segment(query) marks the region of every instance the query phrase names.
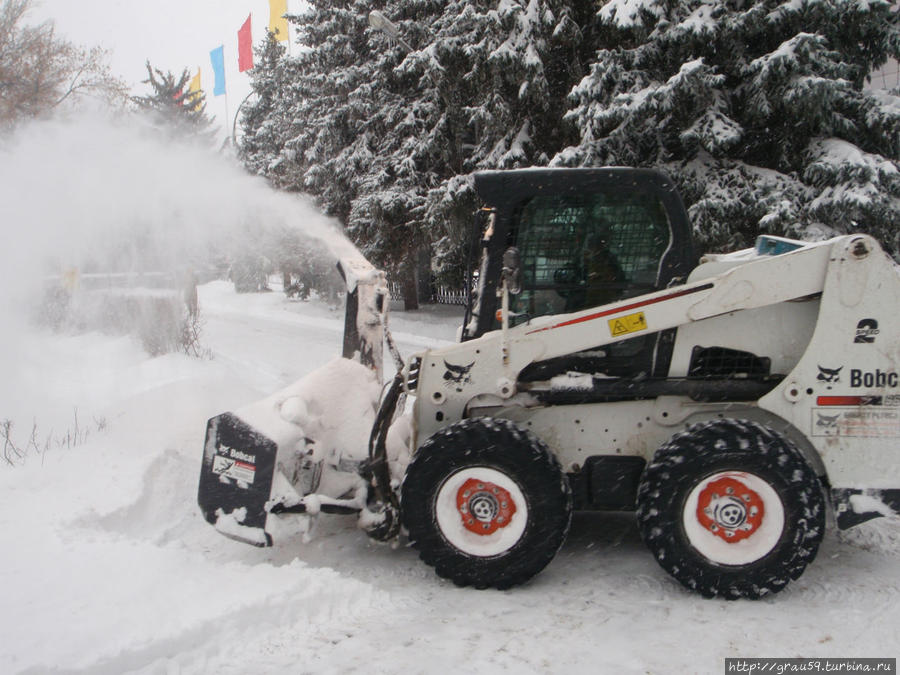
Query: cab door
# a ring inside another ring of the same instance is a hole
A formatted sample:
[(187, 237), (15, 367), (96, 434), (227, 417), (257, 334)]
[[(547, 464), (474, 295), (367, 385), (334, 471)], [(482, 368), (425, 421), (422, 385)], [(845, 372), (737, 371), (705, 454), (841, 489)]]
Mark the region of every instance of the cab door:
[[(661, 202), (642, 192), (600, 193), (585, 194), (538, 195), (521, 205), (509, 241), (520, 250), (523, 276), (523, 292), (511, 299), (512, 325), (541, 316), (572, 313), (650, 292), (659, 289), (660, 264), (672, 243), (668, 218)], [(539, 364), (523, 375), (544, 378), (550, 370), (575, 370), (619, 377), (649, 374), (656, 340), (654, 333), (566, 358), (561, 362)]]

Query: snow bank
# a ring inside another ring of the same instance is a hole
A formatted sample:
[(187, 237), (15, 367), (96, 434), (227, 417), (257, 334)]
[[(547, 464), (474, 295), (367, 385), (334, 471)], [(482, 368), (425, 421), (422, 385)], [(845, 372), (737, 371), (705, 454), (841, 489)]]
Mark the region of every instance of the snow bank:
[[(208, 661), (235, 646), (249, 651), (286, 625), (309, 635), (334, 634), (353, 621), (367, 620), (393, 604), (388, 594), (362, 581), (349, 580), (326, 566), (311, 567), (289, 550), (267, 554), (223, 538), (204, 522), (195, 503), (204, 418), (247, 396), (219, 363), (172, 355), (150, 359), (130, 340), (94, 334), (72, 337), (31, 334), (28, 342), (44, 360), (30, 365), (45, 389), (17, 386), (23, 405), (48, 416), (58, 405), (64, 412), (72, 400), (109, 420), (107, 428), (72, 448), (53, 448), (18, 467), (0, 467), (0, 527), (6, 543), (0, 565), (0, 605), (5, 609), (0, 618), (0, 672), (9, 673), (83, 669), (93, 672), (125, 673), (142, 668), (204, 672)], [(48, 390), (54, 394), (50, 401), (41, 395)], [(239, 671), (257, 671), (247, 663)]]

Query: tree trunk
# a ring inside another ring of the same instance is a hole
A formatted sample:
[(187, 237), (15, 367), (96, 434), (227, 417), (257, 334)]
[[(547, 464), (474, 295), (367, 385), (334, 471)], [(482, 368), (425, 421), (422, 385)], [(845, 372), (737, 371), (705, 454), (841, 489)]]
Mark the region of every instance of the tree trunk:
[(417, 279), (418, 299), (420, 303), (428, 303), (432, 302), (433, 293), (431, 269), (431, 246), (423, 246), (416, 252), (417, 268)]
[(416, 261), (414, 255), (408, 255), (400, 268), (400, 281), (404, 304), (404, 309), (407, 311), (419, 309), (417, 281), (416, 280)]

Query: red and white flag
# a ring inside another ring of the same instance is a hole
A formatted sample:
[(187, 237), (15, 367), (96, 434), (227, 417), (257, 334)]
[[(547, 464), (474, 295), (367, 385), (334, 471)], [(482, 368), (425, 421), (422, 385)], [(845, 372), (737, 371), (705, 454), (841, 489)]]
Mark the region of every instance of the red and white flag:
[(238, 60), (239, 72), (243, 72), (253, 67), (252, 37), (251, 22), (251, 14), (238, 31)]

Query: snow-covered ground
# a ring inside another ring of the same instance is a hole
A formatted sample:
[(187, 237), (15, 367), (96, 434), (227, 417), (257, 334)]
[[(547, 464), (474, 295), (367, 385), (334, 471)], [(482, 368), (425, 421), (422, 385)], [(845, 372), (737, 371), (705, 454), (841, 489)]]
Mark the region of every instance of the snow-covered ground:
[[(0, 395), (0, 419), (13, 419), (12, 438), (23, 447), (34, 433), (35, 444), (22, 464), (0, 467), (0, 673), (446, 673), (704, 673), (723, 672), (726, 656), (841, 657), (896, 657), (900, 637), (900, 523), (881, 520), (844, 533), (830, 532), (814, 564), (782, 593), (760, 602), (709, 601), (686, 592), (660, 569), (640, 541), (632, 516), (620, 514), (578, 514), (566, 545), (549, 567), (526, 586), (503, 592), (460, 589), (436, 577), (411, 548), (377, 545), (355, 528), (354, 517), (322, 516), (312, 542), (290, 541), (262, 550), (224, 538), (202, 519), (195, 501), (206, 418), (258, 399), (312, 371), (339, 352), (343, 313), (318, 302), (287, 301), (281, 293), (237, 295), (225, 281), (201, 286), (200, 303), (205, 322), (203, 341), (215, 357), (206, 361), (173, 354), (150, 359), (130, 337), (28, 333), (6, 365)], [(403, 354), (454, 338), (459, 309), (442, 307), (392, 315), (391, 322)]]

